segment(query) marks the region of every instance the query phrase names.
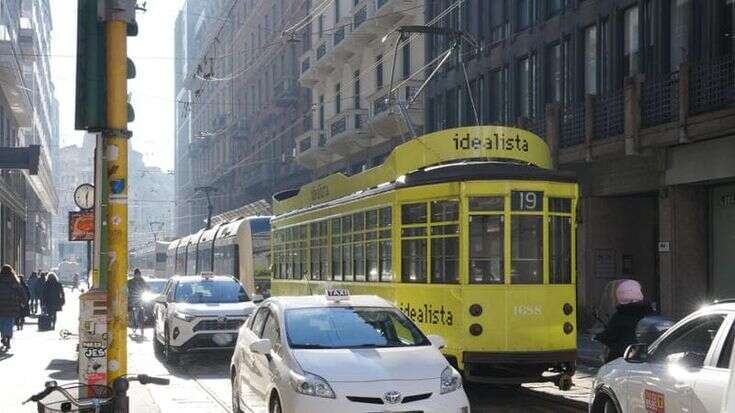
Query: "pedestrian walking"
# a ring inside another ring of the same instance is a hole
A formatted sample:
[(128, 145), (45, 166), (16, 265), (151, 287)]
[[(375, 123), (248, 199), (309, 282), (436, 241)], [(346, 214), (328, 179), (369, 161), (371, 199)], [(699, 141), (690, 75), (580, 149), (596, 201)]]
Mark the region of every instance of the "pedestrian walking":
[(21, 314), (16, 318), (15, 323), (17, 330), (22, 330), (24, 326), (26, 316), (30, 315), (30, 302), (29, 298), (30, 296), (30, 292), (29, 288), (24, 279), (24, 275), (18, 275), (19, 282), (24, 291), (26, 299), (21, 306)]
[(654, 310), (649, 302), (645, 300), (641, 289), (641, 285), (635, 280), (626, 280), (618, 284), (615, 294), (618, 302), (619, 303), (606, 326), (604, 331), (596, 336), (596, 340), (606, 345), (609, 350), (606, 363), (616, 359), (622, 357), (627, 347), (636, 342), (635, 330), (638, 323), (643, 318), (654, 314)]
[(35, 289), (35, 293), (37, 297), (38, 303), (40, 307), (41, 313), (45, 313), (45, 310), (43, 300), (43, 294), (45, 286), (46, 280), (46, 272), (39, 272), (39, 277), (37, 281)]
[(42, 305), (45, 309), (45, 313), (49, 315), (52, 330), (55, 329), (56, 315), (57, 312), (62, 310), (65, 303), (65, 298), (63, 288), (55, 273), (49, 272), (43, 290)]
[(36, 315), (38, 308), (38, 297), (36, 293), (36, 289), (39, 278), (38, 277), (38, 272), (32, 272), (27, 281), (27, 285), (29, 290), (29, 299), (30, 297), (29, 308), (31, 313)]
[(15, 320), (21, 313), (22, 303), (27, 302), (27, 297), (13, 268), (9, 265), (3, 265), (0, 271), (0, 342), (5, 351), (9, 350), (11, 346), (10, 342), (13, 335), (13, 324)]

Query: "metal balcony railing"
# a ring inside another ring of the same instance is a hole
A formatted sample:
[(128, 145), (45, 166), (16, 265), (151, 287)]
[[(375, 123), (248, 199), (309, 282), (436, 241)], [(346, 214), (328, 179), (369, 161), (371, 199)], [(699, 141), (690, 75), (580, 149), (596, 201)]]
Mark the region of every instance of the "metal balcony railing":
[(678, 118), (679, 100), (679, 80), (678, 71), (661, 77), (648, 79), (641, 84), (641, 96), (640, 100), (641, 120), (641, 126), (645, 128), (673, 121)]
[(345, 28), (344, 26), (340, 26), (335, 32), (334, 34), (333, 43), (335, 46), (342, 42), (345, 38)]
[(304, 139), (299, 142), (299, 153), (302, 153), (310, 149), (312, 144), (311, 141), (311, 136), (309, 135), (308, 137)]
[(330, 136), (335, 136), (344, 132), (345, 132), (347, 127), (346, 116), (343, 114), (340, 118), (333, 122), (330, 126)]
[(360, 9), (354, 13), (353, 18), (353, 25), (352, 23), (353, 30), (355, 30), (367, 20), (367, 6), (365, 6)]
[(535, 134), (540, 137), (545, 139), (546, 133), (546, 116), (544, 111), (540, 111), (538, 115), (534, 119), (530, 119), (527, 125), (527, 129)]
[(597, 140), (623, 134), (624, 130), (624, 97), (623, 88), (604, 95), (597, 96), (594, 105), (594, 132), (593, 139)]
[(316, 59), (317, 61), (321, 59), (326, 53), (327, 48), (326, 47), (326, 43), (321, 43), (316, 50)]
[(582, 144), (585, 140), (585, 120), (586, 112), (584, 103), (563, 108), (560, 114), (561, 133), (560, 134), (560, 147), (564, 148)]
[(735, 106), (735, 55), (729, 54), (711, 61), (698, 63), (692, 65), (690, 75), (690, 112), (695, 113), (700, 113), (731, 106)]
[(309, 70), (311, 66), (310, 58), (308, 57), (301, 62), (301, 74), (302, 74)]

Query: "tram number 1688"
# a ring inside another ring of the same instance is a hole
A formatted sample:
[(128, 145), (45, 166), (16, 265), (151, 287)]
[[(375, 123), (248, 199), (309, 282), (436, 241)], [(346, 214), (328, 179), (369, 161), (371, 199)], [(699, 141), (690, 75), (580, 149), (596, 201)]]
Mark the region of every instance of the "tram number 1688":
[(511, 196), (511, 206), (513, 211), (543, 211), (543, 192), (539, 191), (512, 191)]

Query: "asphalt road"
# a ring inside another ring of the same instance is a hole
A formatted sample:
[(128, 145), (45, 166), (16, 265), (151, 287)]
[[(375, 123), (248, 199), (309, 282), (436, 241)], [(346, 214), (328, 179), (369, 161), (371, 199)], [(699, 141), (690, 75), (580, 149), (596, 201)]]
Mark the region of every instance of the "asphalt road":
[[(148, 386), (147, 390), (162, 413), (197, 412), (230, 412), (229, 355), (214, 355), (184, 356), (179, 366), (171, 367), (165, 365), (155, 357), (151, 341), (152, 333), (149, 329), (147, 336), (143, 339), (130, 340), (129, 345), (130, 360), (129, 369), (130, 373), (144, 372), (148, 374), (172, 377), (171, 386), (161, 387)], [(571, 412), (578, 413), (582, 411), (561, 401), (538, 397), (534, 392), (518, 387), (499, 387), (483, 385), (467, 386), (473, 412), (518, 413), (552, 412), (559, 413)]]

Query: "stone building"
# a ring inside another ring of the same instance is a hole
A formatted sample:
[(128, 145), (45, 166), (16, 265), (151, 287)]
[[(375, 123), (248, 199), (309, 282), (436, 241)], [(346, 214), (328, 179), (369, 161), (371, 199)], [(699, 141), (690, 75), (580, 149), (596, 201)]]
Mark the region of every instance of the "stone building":
[(306, 11), (303, 0), (284, 0), (271, 2), (226, 0), (215, 1), (187, 0), (177, 19), (175, 39), (176, 141), (175, 155), (176, 171), (176, 235), (180, 236), (195, 232), (205, 225), (208, 209), (208, 197), (215, 215), (261, 199), (269, 199), (273, 192), (302, 184), (308, 177), (294, 160), (294, 144), (296, 137), (303, 134), (305, 113), (309, 112), (307, 92), (298, 86), (298, 60), (301, 44), (281, 35), (288, 26), (302, 19)]
[[(513, 0), (469, 0), (458, 6), (453, 1), (433, 0), (427, 2), (426, 19), (452, 9), (441, 24), (468, 32), (481, 43), (481, 52), (466, 55), (472, 94), (476, 99), (481, 123), (512, 125), (532, 130), (548, 140), (558, 168), (575, 170), (579, 178), (582, 198), (578, 226), (578, 299), (583, 322), (590, 322), (604, 286), (610, 281), (622, 277), (640, 280), (647, 296), (667, 315), (680, 317), (710, 299), (734, 296), (735, 237), (735, 108), (735, 2), (728, 0), (697, 1), (689, 0)], [(427, 94), (426, 126), (428, 131), (475, 123), (461, 71), (455, 64), (444, 72), (440, 80), (431, 84)], [(441, 42), (429, 42), (428, 59), (440, 54), (447, 46)]]

